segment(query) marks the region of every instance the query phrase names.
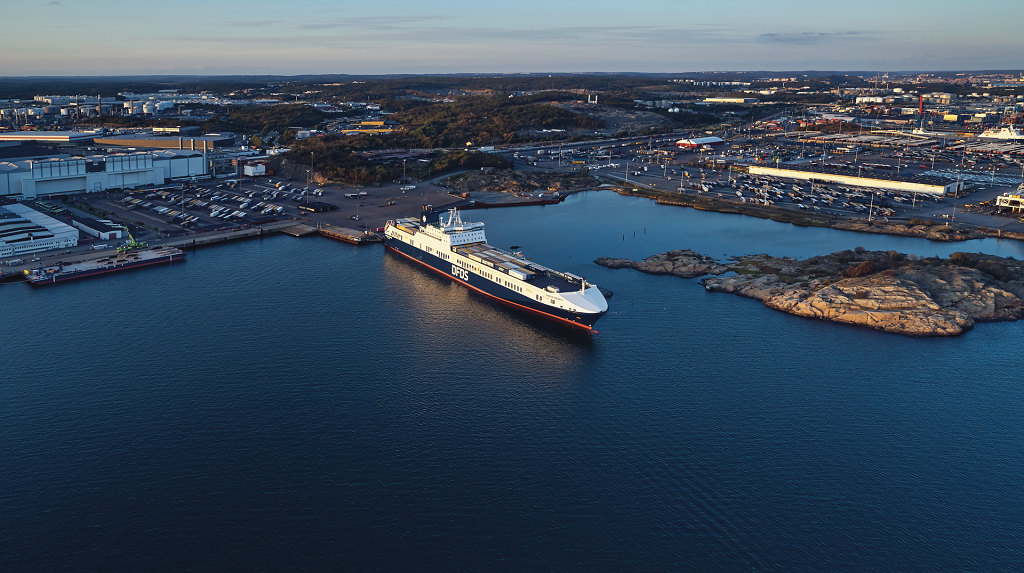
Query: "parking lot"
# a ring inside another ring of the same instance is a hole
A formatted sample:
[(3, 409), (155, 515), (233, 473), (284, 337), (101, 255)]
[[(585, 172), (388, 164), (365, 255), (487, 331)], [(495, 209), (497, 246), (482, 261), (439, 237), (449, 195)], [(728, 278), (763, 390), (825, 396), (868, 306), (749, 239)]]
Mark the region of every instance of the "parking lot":
[[(685, 152), (674, 147), (675, 137), (658, 136), (625, 140), (607, 144), (550, 146), (534, 151), (518, 151), (514, 161), (544, 170), (587, 170), (591, 174), (661, 191), (704, 195), (738, 203), (753, 202), (788, 209), (814, 212), (838, 218), (869, 217), (887, 220), (931, 219), (938, 223), (958, 222), (1024, 232), (1018, 215), (996, 212), (989, 202), (1002, 193), (1013, 191), (1024, 178), (1024, 156), (971, 153), (962, 146), (944, 148), (940, 145), (919, 147), (864, 148), (793, 139), (734, 139), (719, 147)], [(908, 176), (939, 176), (964, 182), (968, 189), (958, 197), (935, 197), (920, 193), (898, 192), (881, 188), (847, 186), (743, 174), (746, 165), (775, 163), (813, 168), (822, 167), (867, 177), (874, 173)]]

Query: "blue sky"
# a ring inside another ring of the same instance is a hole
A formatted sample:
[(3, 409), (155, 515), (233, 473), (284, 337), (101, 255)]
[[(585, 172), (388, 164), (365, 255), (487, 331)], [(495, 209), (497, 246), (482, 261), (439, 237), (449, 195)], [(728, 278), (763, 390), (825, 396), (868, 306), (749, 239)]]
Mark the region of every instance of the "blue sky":
[(793, 0), (709, 2), (654, 0), (627, 3), (523, 0), (517, 2), (384, 0), (376, 2), (185, 0), (166, 2), (131, 2), (103, 0), (20, 0), (3, 7), (4, 30), (0, 37), (0, 75), (235, 74), (526, 72), (769, 70), (927, 70), (1024, 68), (1024, 35), (1018, 31), (1024, 16), (1024, 0), (981, 0), (975, 3), (914, 0), (839, 2)]

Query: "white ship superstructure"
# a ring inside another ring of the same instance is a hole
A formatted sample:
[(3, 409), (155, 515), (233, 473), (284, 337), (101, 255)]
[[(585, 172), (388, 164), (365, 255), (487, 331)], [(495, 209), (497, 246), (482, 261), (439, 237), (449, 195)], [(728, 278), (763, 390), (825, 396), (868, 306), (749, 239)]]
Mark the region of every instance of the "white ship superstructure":
[(1024, 133), (1014, 126), (1002, 126), (994, 128), (991, 128), (978, 135), (979, 138), (991, 139), (1014, 140), (1019, 140), (1024, 139)]

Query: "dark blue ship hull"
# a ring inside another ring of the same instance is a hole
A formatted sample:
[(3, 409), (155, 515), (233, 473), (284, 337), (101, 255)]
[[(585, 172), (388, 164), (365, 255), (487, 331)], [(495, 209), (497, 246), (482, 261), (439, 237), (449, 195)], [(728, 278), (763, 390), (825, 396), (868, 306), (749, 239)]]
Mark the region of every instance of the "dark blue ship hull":
[(443, 259), (414, 247), (400, 240), (385, 236), (384, 243), (388, 249), (425, 266), (473, 290), (511, 306), (569, 323), (582, 328), (592, 329), (594, 324), (605, 313), (576, 313), (549, 306), (514, 291)]

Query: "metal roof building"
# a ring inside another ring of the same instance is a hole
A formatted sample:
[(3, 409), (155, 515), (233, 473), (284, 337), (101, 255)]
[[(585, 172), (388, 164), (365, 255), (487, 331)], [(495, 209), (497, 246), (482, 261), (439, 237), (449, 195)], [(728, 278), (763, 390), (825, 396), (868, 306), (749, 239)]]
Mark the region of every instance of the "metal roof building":
[(119, 134), (96, 138), (94, 143), (98, 146), (111, 146), (145, 148), (155, 148), (200, 151), (210, 151), (218, 147), (228, 147), (234, 145), (234, 134), (227, 133), (223, 134), (191, 135), (179, 135), (169, 136), (150, 134)]
[(819, 168), (812, 170), (794, 166), (781, 165), (774, 167), (752, 165), (748, 167), (750, 174), (805, 180), (823, 181), (847, 185), (920, 193), (938, 196), (956, 192), (959, 182), (941, 177), (921, 176), (906, 176), (894, 174), (867, 173), (862, 175), (831, 168)]
[(697, 149), (706, 146), (719, 146), (725, 144), (724, 140), (718, 137), (701, 137), (703, 138), (685, 139), (681, 139), (676, 142), (676, 146), (683, 148)]
[(124, 153), (56, 158), (56, 157), (0, 162), (0, 195), (23, 199), (27, 199), (87, 192), (101, 192), (110, 189), (138, 188), (142, 186), (162, 184), (172, 178), (203, 176), (208, 173), (207, 160), (200, 152), (163, 151)]
[(95, 219), (78, 217), (71, 217), (71, 225), (81, 231), (105, 241), (107, 240), (120, 239), (122, 235), (122, 229), (118, 228), (112, 227)]
[(32, 141), (54, 143), (85, 143), (103, 135), (103, 131), (76, 132), (72, 131), (20, 131), (12, 132), (0, 133), (0, 142), (9, 141)]
[(70, 226), (27, 206), (15, 203), (0, 207), (0, 258), (58, 248), (75, 247), (78, 243), (79, 231)]

